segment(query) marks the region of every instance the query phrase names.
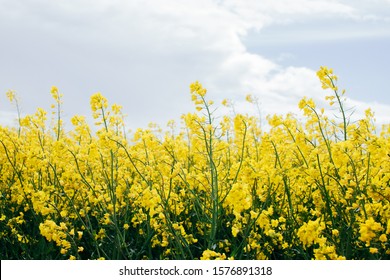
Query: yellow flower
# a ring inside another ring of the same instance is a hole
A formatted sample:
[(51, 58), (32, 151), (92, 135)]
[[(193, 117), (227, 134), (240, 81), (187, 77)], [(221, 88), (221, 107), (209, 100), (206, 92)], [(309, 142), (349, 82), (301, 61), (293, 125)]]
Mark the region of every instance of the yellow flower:
[(199, 96), (204, 97), (206, 94), (207, 90), (204, 88), (203, 87), (198, 81), (196, 81), (190, 85), (190, 91), (191, 93), (199, 95)]
[(254, 102), (254, 100), (251, 94), (247, 94), (245, 99), (246, 99), (247, 102), (252, 103)]
[(379, 238), (380, 241), (384, 243), (388, 240), (386, 234), (382, 234)]
[(359, 233), (360, 231), (360, 235), (359, 239), (364, 242), (366, 242), (366, 246), (370, 246), (370, 243), (372, 239), (376, 237), (376, 232), (383, 230), (383, 228), (381, 224), (377, 222), (371, 217), (364, 222), (366, 223), (360, 224), (360, 228)]
[(322, 67), (321, 65), (320, 70), (317, 71), (317, 75), (320, 80), (322, 84), (322, 88), (324, 89), (328, 89), (329, 88), (333, 90), (337, 90), (337, 86), (336, 88), (335, 83), (338, 80), (337, 76), (333, 74), (333, 70), (323, 66)]
[(237, 236), (240, 231), (240, 230), (237, 226), (233, 226), (232, 229), (232, 233), (233, 237), (237, 237)]
[(102, 222), (104, 225), (108, 225), (112, 223), (112, 221), (109, 213), (105, 213), (104, 216), (103, 220), (102, 218)]
[(226, 255), (224, 254), (218, 253), (212, 250), (207, 249), (202, 253), (202, 257), (201, 255), (200, 260), (224, 260), (226, 259)]
[(67, 217), (68, 215), (68, 214), (67, 210), (62, 210), (60, 213), (61, 217)]
[(95, 239), (97, 240), (100, 239), (104, 239), (105, 235), (106, 237), (106, 233), (105, 229), (100, 229), (98, 233), (95, 235)]
[(113, 104), (112, 107), (112, 109), (113, 113), (118, 114), (121, 112), (122, 108), (123, 107), (117, 104)]
[(58, 94), (58, 88), (56, 86), (52, 86), (51, 89), (51, 94)]
[(11, 90), (10, 90), (6, 92), (6, 95), (9, 101), (12, 102), (14, 101), (12, 100), (14, 100), (16, 96), (15, 91)]
[(92, 95), (90, 99), (90, 103), (91, 109), (94, 114), (93, 115), (95, 119), (99, 117), (100, 116), (100, 112), (97, 112), (97, 111), (105, 109), (108, 107), (108, 102), (106, 98), (99, 92), (98, 92), (93, 95)]
[(272, 227), (276, 228), (279, 224), (279, 221), (274, 219), (272, 219), (271, 222)]
[(314, 221), (310, 221), (307, 223), (305, 223), (299, 228), (297, 233), (302, 243), (305, 248), (310, 246), (316, 243), (318, 244), (321, 240), (321, 233), (325, 228), (325, 223), (320, 221), (319, 217), (318, 219)]
[(370, 247), (369, 251), (370, 251), (371, 254), (375, 254), (378, 253), (378, 249), (376, 248)]

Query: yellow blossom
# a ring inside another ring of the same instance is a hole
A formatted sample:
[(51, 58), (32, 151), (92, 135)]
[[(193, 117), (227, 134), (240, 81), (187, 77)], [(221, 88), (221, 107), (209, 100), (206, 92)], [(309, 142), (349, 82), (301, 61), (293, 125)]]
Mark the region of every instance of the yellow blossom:
[(376, 248), (370, 247), (369, 251), (370, 251), (371, 254), (375, 254), (378, 253), (378, 249)]
[(373, 238), (376, 237), (376, 232), (383, 230), (383, 228), (381, 224), (377, 222), (371, 217), (370, 218), (360, 225), (360, 240), (367, 243), (365, 244), (370, 247), (370, 243)]

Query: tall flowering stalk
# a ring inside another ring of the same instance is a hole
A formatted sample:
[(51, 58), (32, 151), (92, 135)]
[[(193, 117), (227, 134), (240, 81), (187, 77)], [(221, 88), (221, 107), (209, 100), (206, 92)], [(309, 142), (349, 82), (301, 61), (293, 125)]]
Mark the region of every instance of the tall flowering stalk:
[(192, 100), (195, 104), (198, 111), (205, 110), (205, 115), (207, 119), (204, 124), (198, 123), (203, 135), (202, 136), (206, 150), (207, 154), (210, 173), (210, 180), (212, 208), (211, 215), (211, 228), (209, 236), (208, 247), (213, 248), (216, 243), (216, 237), (218, 230), (218, 221), (220, 209), (220, 202), (218, 184), (218, 171), (214, 159), (214, 147), (215, 133), (217, 128), (213, 126), (213, 118), (211, 108), (210, 106), (213, 105), (213, 101), (206, 101), (205, 96), (207, 91), (199, 82), (195, 82), (191, 84), (190, 89)]
[(318, 71), (317, 70), (317, 75), (320, 80), (323, 89), (330, 89), (333, 91), (334, 95), (330, 95), (325, 97), (326, 100), (329, 100), (329, 104), (332, 106), (335, 102), (334, 101), (335, 98), (339, 107), (339, 109), (342, 115), (342, 119), (343, 138), (345, 142), (347, 139), (347, 131), (348, 121), (346, 115), (344, 106), (344, 102), (342, 102), (346, 99), (343, 99), (345, 92), (345, 90), (342, 91), (340, 95), (339, 90), (336, 84), (338, 79), (338, 77), (333, 73), (333, 69), (323, 66), (322, 65)]

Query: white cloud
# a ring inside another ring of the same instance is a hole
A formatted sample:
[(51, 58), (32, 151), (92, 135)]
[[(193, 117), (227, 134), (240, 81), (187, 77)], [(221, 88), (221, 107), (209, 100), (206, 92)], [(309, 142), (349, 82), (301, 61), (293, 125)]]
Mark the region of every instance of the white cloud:
[(339, 0), (344, 4), (354, 8), (354, 13), (351, 14), (351, 18), (361, 21), (376, 21), (389, 22), (390, 18), (390, 0), (376, 0), (366, 1), (344, 0)]
[(348, 5), (343, 4), (338, 1), (320, 0), (316, 1), (308, 0), (298, 0), (294, 1), (284, 0), (270, 0), (260, 1), (252, 0), (246, 1), (232, 0), (228, 0), (223, 2), (226, 7), (240, 15), (240, 17), (248, 19), (252, 23), (264, 21), (264, 17), (269, 20), (264, 23), (275, 23), (299, 19), (303, 16), (316, 17), (320, 16), (323, 17), (327, 17), (337, 15), (349, 15), (354, 12), (354, 8)]
[[(260, 31), (274, 25), (343, 19), (386, 18), (387, 14), (378, 12), (380, 8), (372, 8), (366, 13), (366, 6), (351, 1), (307, 0), (266, 0), (262, 1), (250, 0), (245, 1), (233, 0), (218, 1), (206, 0), (191, 1), (123, 0), (36, 1), (0, 0), (0, 24), (4, 26), (0, 30), (4, 37), (17, 41), (19, 53), (15, 54), (12, 45), (6, 49), (11, 55), (8, 61), (18, 60), (18, 70), (10, 70), (11, 74), (0, 67), (0, 73), (14, 81), (13, 87), (30, 86), (29, 90), (40, 98), (31, 98), (33, 106), (50, 97), (40, 95), (43, 87), (47, 91), (54, 82), (63, 87), (66, 102), (75, 102), (66, 107), (71, 115), (77, 113), (88, 114), (88, 96), (99, 89), (114, 102), (121, 103), (128, 114), (130, 125), (143, 126), (150, 121), (165, 121), (191, 109), (188, 93), (188, 84), (196, 79), (204, 83), (213, 99), (240, 98), (248, 92), (258, 95), (265, 113), (279, 112), (284, 113), (294, 109), (302, 95), (318, 97), (319, 90), (314, 70), (303, 67), (285, 67), (258, 54), (249, 53), (242, 40), (252, 30)], [(34, 47), (35, 54), (31, 54), (30, 44)], [(31, 69), (27, 72), (22, 66)]]
[(0, 124), (1, 126), (5, 126), (14, 127), (17, 123), (17, 114), (13, 112), (7, 111), (0, 111)]
[(380, 131), (383, 124), (390, 124), (390, 120), (388, 112), (389, 112), (390, 108), (390, 106), (386, 104), (381, 104), (377, 102), (367, 102), (369, 103), (358, 101), (360, 100), (349, 99), (346, 106), (350, 106), (351, 110), (353, 111), (353, 115), (351, 117), (352, 120), (356, 120), (363, 119), (364, 117), (365, 110), (370, 109), (374, 112), (374, 119), (375, 123), (378, 128), (378, 131)]

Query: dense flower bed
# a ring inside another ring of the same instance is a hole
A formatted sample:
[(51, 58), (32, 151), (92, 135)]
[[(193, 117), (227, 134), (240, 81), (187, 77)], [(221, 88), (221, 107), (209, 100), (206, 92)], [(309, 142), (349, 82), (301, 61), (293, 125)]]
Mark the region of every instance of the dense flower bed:
[[(191, 95), (198, 112), (183, 115), (181, 129), (170, 123), (167, 131), (151, 126), (147, 129), (138, 129), (130, 140), (125, 130), (124, 119), (120, 105), (109, 106), (105, 97), (98, 93), (91, 97), (91, 106), (96, 128), (90, 128), (84, 116), (74, 116), (72, 120), (73, 128), (66, 132), (62, 122), (61, 95), (55, 86), (51, 92), (55, 102), (51, 109), (53, 116), (48, 118), (46, 110), (38, 109), (35, 114), (19, 118), (17, 127), (0, 127), (0, 259), (388, 259), (390, 254), (389, 238), (390, 234), (390, 126), (384, 126), (381, 133), (376, 133), (372, 112), (367, 110), (364, 119), (351, 123), (346, 113), (344, 95), (336, 86), (337, 78), (329, 68), (322, 67), (317, 73), (323, 87), (331, 95), (324, 97), (339, 114), (332, 120), (323, 109), (317, 109), (313, 100), (305, 98), (298, 104), (306, 119), (299, 120), (290, 114), (283, 116), (275, 115), (268, 118), (270, 129), (262, 132), (258, 117), (240, 114), (227, 115), (217, 118), (213, 102), (206, 99), (206, 91), (198, 81), (190, 86)], [(14, 91), (6, 93), (11, 101), (18, 105)], [(249, 95), (246, 99), (256, 105), (256, 100)], [(230, 106), (226, 99), (223, 104)]]

